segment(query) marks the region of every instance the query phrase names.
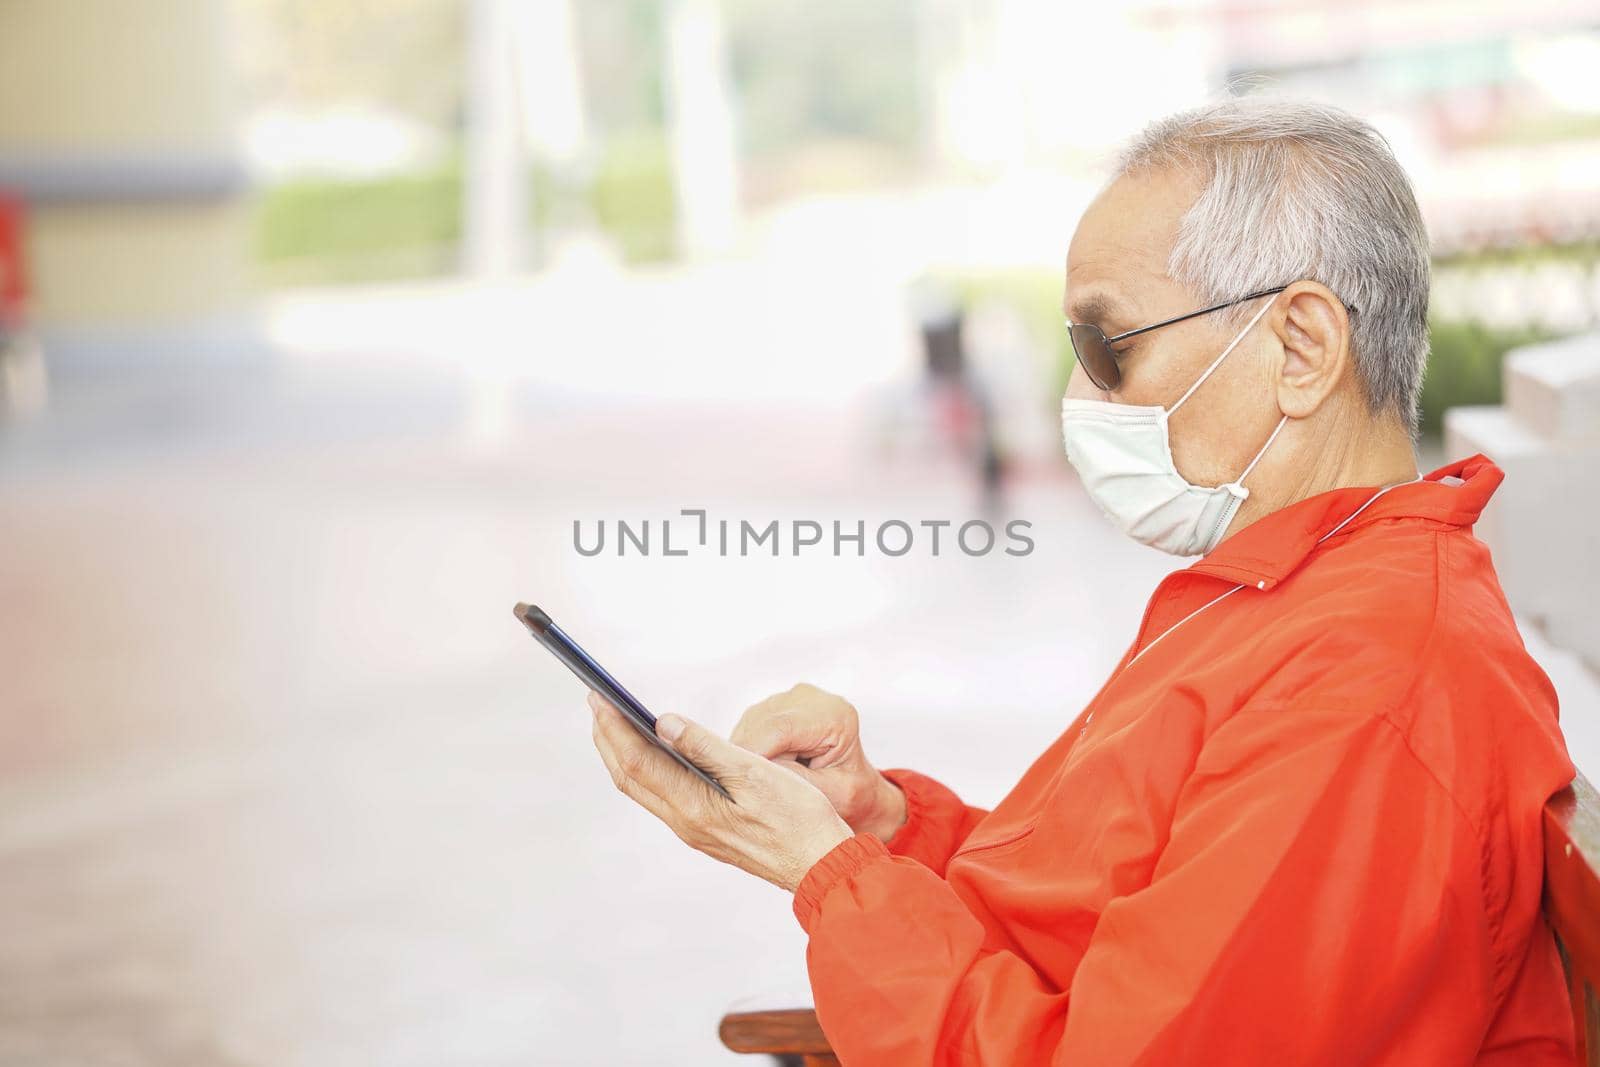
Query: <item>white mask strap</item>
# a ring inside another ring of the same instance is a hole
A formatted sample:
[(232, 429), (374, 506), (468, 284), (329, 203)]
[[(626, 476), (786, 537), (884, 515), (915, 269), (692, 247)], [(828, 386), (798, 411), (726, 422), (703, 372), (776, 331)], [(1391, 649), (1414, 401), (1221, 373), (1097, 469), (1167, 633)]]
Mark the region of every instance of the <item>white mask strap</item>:
[(1206, 370), (1172, 406), (1165, 411), (1168, 416), (1177, 410), (1206, 380), (1221, 363), (1234, 349), (1272, 306), (1272, 301), (1268, 301), (1236, 336)]
[(1285, 413), (1265, 443), (1241, 474), (1231, 483), (1242, 490), (1242, 484), (1270, 447), (1278, 434), (1286, 423), (1288, 418)]

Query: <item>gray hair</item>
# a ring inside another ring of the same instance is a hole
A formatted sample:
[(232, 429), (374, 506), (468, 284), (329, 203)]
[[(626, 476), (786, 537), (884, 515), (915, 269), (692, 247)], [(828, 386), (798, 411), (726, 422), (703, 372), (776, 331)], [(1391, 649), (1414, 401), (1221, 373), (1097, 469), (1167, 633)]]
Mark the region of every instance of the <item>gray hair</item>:
[[(1261, 97), (1242, 97), (1192, 109), (1152, 123), (1123, 150), (1112, 178), (1143, 169), (1180, 167), (1200, 175), (1205, 187), (1183, 218), (1168, 264), (1168, 274), (1212, 304), (1303, 278), (1326, 284), (1351, 310), (1353, 359), (1371, 412), (1393, 409), (1414, 437), (1418, 426), (1418, 402), (1429, 349), (1427, 315), (1430, 280), (1429, 240), (1411, 185), (1384, 138), (1370, 125), (1341, 110), (1319, 104)], [(1230, 308), (1234, 322), (1255, 307)]]

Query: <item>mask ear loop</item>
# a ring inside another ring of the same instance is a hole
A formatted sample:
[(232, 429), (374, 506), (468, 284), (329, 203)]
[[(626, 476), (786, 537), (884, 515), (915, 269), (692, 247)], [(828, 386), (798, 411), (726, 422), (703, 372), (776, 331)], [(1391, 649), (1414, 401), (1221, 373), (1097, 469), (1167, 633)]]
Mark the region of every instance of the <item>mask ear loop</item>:
[(1167, 416), (1176, 411), (1207, 379), (1259, 321), (1272, 306), (1272, 301), (1268, 301), (1234, 338), (1217, 358), (1173, 405), (1164, 411)]
[[(1241, 484), (1265, 454), (1287, 421), (1288, 416), (1284, 415), (1262, 447), (1240, 475), (1233, 481), (1219, 487), (1225, 491), (1241, 503), (1249, 497), (1249, 490)], [(1231, 520), (1235, 512), (1235, 508), (1224, 508), (1209, 532), (1205, 543), (1211, 544), (1227, 521)]]
[(1249, 492), (1242, 484), (1257, 464), (1264, 456), (1290, 417), (1286, 414), (1281, 417), (1279, 422), (1265, 443), (1241, 474), (1233, 482), (1225, 484), (1224, 488), (1231, 494), (1242, 500), (1248, 497)]
[[(1185, 402), (1209, 377), (1271, 308), (1274, 302), (1268, 300), (1201, 375), (1172, 406), (1163, 412), (1163, 422)], [(1268, 450), (1289, 417), (1284, 415), (1266, 442), (1242, 473), (1233, 481), (1222, 486), (1232, 495), (1242, 501), (1248, 496), (1248, 490), (1241, 484)]]

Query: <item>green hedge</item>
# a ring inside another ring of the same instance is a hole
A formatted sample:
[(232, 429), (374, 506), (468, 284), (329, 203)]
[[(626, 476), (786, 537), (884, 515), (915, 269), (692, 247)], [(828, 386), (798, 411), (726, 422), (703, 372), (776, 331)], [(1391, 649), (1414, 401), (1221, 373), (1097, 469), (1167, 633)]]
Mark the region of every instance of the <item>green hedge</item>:
[(616, 240), (626, 260), (633, 263), (657, 262), (671, 259), (675, 254), (676, 232), (676, 203), (668, 143), (660, 131), (644, 131), (608, 138), (590, 193), (594, 216), (603, 231)]
[(257, 201), (253, 255), (267, 282), (301, 284), (388, 279), (449, 273), (455, 269), (460, 235), (461, 176), (453, 165), (431, 173), (363, 181), (307, 179), (268, 188)]
[[(254, 259), (266, 284), (315, 284), (445, 275), (457, 270), (462, 229), (463, 179), (458, 161), (429, 172), (369, 180), (302, 179), (267, 188), (258, 199), (254, 230)], [(627, 262), (642, 263), (671, 259), (675, 252), (676, 216), (668, 147), (661, 135), (647, 132), (609, 137), (591, 179), (577, 184), (559, 182), (548, 172), (533, 168), (529, 173), (530, 227), (581, 225), (589, 217), (614, 240)]]
[(1511, 330), (1490, 328), (1476, 323), (1435, 321), (1430, 324), (1431, 350), (1421, 398), (1422, 430), (1425, 436), (1437, 438), (1442, 432), (1443, 413), (1450, 408), (1467, 405), (1498, 404), (1502, 398), (1501, 369), (1505, 353), (1520, 346), (1552, 339), (1555, 335), (1550, 331), (1532, 327)]

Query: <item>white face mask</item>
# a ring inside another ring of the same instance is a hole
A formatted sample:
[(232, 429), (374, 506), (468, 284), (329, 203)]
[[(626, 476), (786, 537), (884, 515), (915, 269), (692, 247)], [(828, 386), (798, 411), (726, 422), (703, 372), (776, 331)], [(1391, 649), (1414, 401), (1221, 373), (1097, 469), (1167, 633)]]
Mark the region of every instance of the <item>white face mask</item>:
[(1066, 453), (1092, 499), (1113, 523), (1138, 541), (1182, 557), (1203, 554), (1215, 547), (1250, 491), (1241, 484), (1271, 445), (1288, 418), (1285, 414), (1255, 457), (1235, 481), (1216, 487), (1193, 486), (1177, 471), (1170, 448), (1168, 424), (1170, 417), (1225, 359), (1273, 305), (1269, 300), (1170, 409), (1067, 397), (1062, 401), (1062, 425)]

